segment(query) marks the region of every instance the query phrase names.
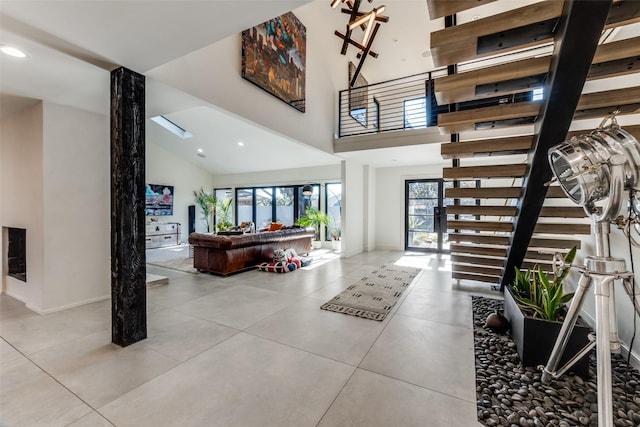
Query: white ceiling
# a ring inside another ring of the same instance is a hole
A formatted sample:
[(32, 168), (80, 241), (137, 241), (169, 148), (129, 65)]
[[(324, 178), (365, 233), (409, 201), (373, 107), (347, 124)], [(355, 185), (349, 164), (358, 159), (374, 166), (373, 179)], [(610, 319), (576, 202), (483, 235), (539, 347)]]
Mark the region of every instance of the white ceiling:
[[(346, 16), (329, 7), (329, 0), (140, 0), (118, 1), (94, 0), (1, 0), (0, 5), (0, 43), (15, 45), (26, 50), (31, 58), (22, 61), (0, 54), (0, 119), (39, 100), (70, 106), (106, 115), (109, 111), (109, 71), (121, 65), (143, 74), (287, 11), (305, 7), (307, 33), (315, 32), (327, 38), (322, 48), (332, 53), (337, 43), (333, 31), (346, 23)], [(146, 127), (148, 140), (193, 162), (215, 174), (253, 172), (268, 169), (284, 169), (336, 163), (345, 157), (377, 167), (441, 163), (438, 144), (361, 151), (332, 155), (296, 141), (151, 78), (147, 78), (146, 108), (148, 117), (161, 114), (178, 123), (194, 135), (191, 139), (181, 140), (149, 120)], [(433, 66), (428, 48), (430, 32), (443, 27), (443, 19), (429, 21), (425, 0), (377, 0), (376, 4), (386, 4), (390, 21), (382, 26), (373, 46), (381, 57), (367, 60), (363, 72), (371, 83), (431, 70)], [(497, 8), (510, 9), (539, 0), (510, 0), (497, 2), (459, 14), (458, 23), (495, 13)], [(325, 65), (336, 88), (346, 88), (346, 61), (352, 59), (333, 54)], [(207, 158), (196, 157), (196, 148), (202, 148)], [(287, 152), (288, 156), (276, 156), (271, 153)], [(363, 9), (375, 6), (363, 1)], [(336, 106), (328, 105), (326, 111), (335, 111)], [(245, 147), (238, 147), (237, 141), (244, 141)], [(327, 129), (332, 136), (336, 129)]]

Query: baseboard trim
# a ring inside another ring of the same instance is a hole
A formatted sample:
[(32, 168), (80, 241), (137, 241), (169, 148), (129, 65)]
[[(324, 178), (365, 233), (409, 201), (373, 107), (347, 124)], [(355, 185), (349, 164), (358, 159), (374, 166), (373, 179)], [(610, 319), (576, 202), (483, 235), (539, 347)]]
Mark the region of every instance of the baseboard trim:
[(89, 304), (106, 300), (111, 298), (110, 294), (105, 296), (103, 296), (90, 299), (63, 306), (52, 308), (45, 310), (41, 310), (26, 303), (27, 308), (37, 313), (42, 315), (49, 314)]

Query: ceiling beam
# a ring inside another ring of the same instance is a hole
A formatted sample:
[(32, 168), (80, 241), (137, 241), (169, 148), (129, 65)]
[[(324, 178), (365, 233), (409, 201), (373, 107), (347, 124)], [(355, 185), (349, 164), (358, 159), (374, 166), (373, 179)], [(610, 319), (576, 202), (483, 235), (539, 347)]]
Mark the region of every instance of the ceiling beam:
[(565, 139), (572, 120), (603, 29), (613, 0), (597, 0), (589, 1), (567, 0), (564, 5), (556, 35), (548, 82), (545, 88), (546, 97), (541, 108), (540, 118), (535, 124), (534, 147), (529, 153), (527, 173), (523, 182), (523, 194), (518, 203), (519, 214), (516, 218), (501, 282), (501, 290), (512, 282), (515, 276), (514, 267), (520, 266), (524, 258), (547, 192), (546, 182), (553, 177), (547, 158), (548, 150)]

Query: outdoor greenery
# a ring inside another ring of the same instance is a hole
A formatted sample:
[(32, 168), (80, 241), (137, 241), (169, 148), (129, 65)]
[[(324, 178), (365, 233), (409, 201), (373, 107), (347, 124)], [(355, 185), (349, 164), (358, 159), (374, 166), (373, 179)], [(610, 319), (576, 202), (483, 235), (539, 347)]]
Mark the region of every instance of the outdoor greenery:
[(551, 280), (547, 272), (544, 272), (540, 266), (536, 266), (532, 269), (528, 269), (524, 274), (516, 266), (515, 271), (516, 275), (514, 282), (511, 286), (512, 293), (516, 302), (525, 314), (536, 317), (553, 321), (559, 321), (565, 305), (573, 297), (574, 293), (565, 293), (563, 287), (563, 282), (569, 273), (571, 264), (575, 258), (577, 248), (573, 247), (564, 257), (564, 265), (557, 271), (557, 275)]
[(232, 217), (231, 216), (232, 213), (231, 210), (233, 198), (228, 198), (226, 199), (217, 201), (216, 208), (218, 216), (218, 221), (217, 223), (218, 231), (225, 231), (229, 229), (233, 225), (231, 221)]
[(199, 191), (194, 190), (193, 192), (196, 202), (200, 208), (206, 225), (207, 231), (212, 232), (211, 226), (212, 227), (214, 223), (214, 218), (216, 210), (217, 200), (214, 193), (208, 193), (201, 187)]

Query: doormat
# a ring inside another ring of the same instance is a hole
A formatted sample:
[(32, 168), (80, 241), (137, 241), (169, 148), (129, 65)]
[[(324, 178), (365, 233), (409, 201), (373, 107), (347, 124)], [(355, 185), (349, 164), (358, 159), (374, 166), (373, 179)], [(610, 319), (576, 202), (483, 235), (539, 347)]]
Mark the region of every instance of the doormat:
[[(502, 300), (480, 297), (472, 297), (474, 328), (477, 411), (479, 423), (488, 426), (516, 425), (525, 426), (546, 426), (550, 425), (571, 426), (598, 426), (597, 401), (597, 377), (595, 351), (591, 352), (589, 364), (589, 380), (584, 380), (576, 375), (567, 373), (547, 384), (541, 384), (541, 371), (532, 367), (522, 367), (515, 345), (509, 336), (493, 332), (483, 327), (488, 315), (504, 308)], [(612, 354), (613, 407), (614, 425), (640, 426), (640, 372), (629, 366), (621, 355)]]
[(345, 290), (326, 303), (322, 305), (321, 309), (347, 314), (374, 320), (382, 321), (394, 306), (403, 293), (422, 270), (415, 268), (399, 267), (385, 264), (381, 266), (351, 285)]

